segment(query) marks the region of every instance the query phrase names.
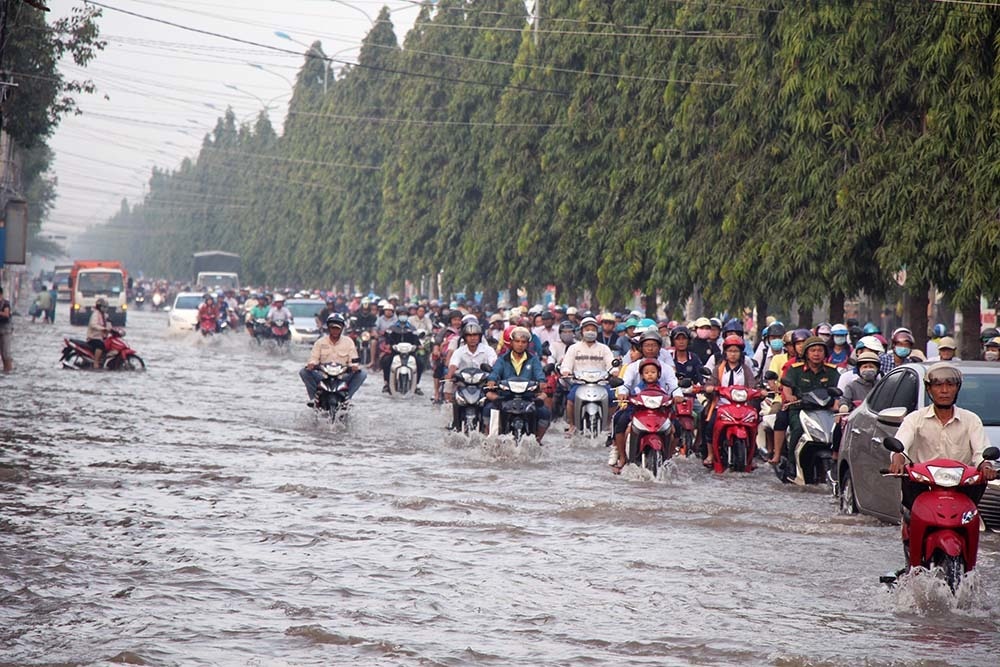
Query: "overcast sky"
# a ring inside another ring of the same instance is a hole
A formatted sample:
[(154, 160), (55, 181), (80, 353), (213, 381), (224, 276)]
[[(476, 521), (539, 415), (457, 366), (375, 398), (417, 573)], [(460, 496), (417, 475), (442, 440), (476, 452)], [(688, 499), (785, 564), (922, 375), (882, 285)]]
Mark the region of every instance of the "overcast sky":
[[(64, 118), (50, 142), (55, 154), (53, 170), (58, 179), (58, 200), (43, 231), (71, 236), (91, 225), (106, 221), (118, 208), (123, 196), (134, 202), (141, 199), (153, 165), (174, 169), (185, 156), (196, 156), (204, 136), (229, 105), (240, 120), (253, 120), (262, 107), (271, 106), (271, 120), (280, 132), (296, 72), (302, 64), (303, 57), (246, 46), (104, 9), (100, 21), (101, 35), (108, 47), (83, 71), (70, 62), (60, 65), (66, 78), (94, 80), (99, 92), (78, 99), (83, 115)], [(417, 16), (418, 6), (408, 0), (195, 0), (102, 0), (103, 4), (171, 22), (279, 47), (305, 50), (313, 40), (321, 40), (326, 53), (354, 61), (361, 41), (384, 4), (390, 8), (397, 37), (401, 40)], [(82, 0), (47, 0), (53, 18), (69, 15), (74, 6), (83, 6)], [(275, 36), (276, 30), (287, 34), (302, 46)]]

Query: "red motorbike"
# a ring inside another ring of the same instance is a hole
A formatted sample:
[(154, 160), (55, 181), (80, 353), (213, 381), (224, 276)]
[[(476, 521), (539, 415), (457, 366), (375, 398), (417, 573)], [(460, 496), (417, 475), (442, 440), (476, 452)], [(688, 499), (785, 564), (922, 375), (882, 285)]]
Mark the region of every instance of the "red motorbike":
[(712, 440), (712, 449), (714, 472), (722, 473), (728, 469), (736, 471), (749, 472), (753, 470), (759, 414), (748, 402), (763, 397), (766, 392), (741, 386), (719, 386), (718, 395), (730, 402), (717, 408)]
[[(101, 367), (111, 370), (145, 370), (145, 364), (141, 358), (124, 340), (125, 333), (124, 329), (114, 328), (104, 340), (105, 350), (101, 362)], [(65, 338), (61, 359), (63, 367), (71, 369), (93, 369), (94, 356), (85, 340)]]
[(688, 380), (682, 380), (680, 386), (684, 395), (683, 400), (673, 403), (673, 419), (677, 426), (676, 435), (679, 441), (679, 452), (686, 456), (692, 456), (696, 454), (697, 429), (694, 408), (696, 395), (702, 391), (702, 386), (694, 385)]
[[(903, 521), (903, 539), (908, 557), (908, 563), (902, 572), (918, 566), (926, 568), (937, 567), (943, 571), (945, 579), (953, 593), (957, 591), (964, 575), (975, 567), (978, 551), (980, 524), (978, 509), (972, 498), (958, 490), (986, 485), (979, 469), (951, 459), (940, 458), (920, 463), (909, 462), (904, 472), (910, 481), (930, 488), (917, 496), (913, 503), (909, 522)], [(887, 437), (882, 444), (893, 453), (903, 453), (904, 446), (897, 438)], [(994, 461), (1000, 458), (1000, 448), (990, 447), (983, 452), (983, 460)], [(896, 574), (881, 578), (884, 583), (894, 583)], [(890, 472), (886, 469), (882, 469), (883, 475)]]
[(633, 408), (627, 452), (627, 462), (645, 468), (656, 477), (660, 468), (671, 456), (670, 446), (672, 425), (671, 419), (673, 399), (662, 388), (656, 386), (645, 389), (628, 399)]
[(288, 321), (284, 319), (276, 319), (271, 322), (270, 329), (271, 336), (276, 342), (279, 347), (284, 345), (290, 338), (290, 330)]

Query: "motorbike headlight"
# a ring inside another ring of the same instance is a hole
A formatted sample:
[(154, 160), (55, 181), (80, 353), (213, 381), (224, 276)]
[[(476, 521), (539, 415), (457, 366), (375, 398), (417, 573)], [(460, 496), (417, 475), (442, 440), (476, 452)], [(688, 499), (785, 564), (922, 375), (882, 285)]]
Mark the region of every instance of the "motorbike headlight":
[(964, 471), (964, 468), (950, 467), (945, 467), (927, 466), (936, 485), (945, 487), (958, 486), (961, 482)]
[(731, 391), (731, 397), (733, 402), (740, 403), (744, 403), (747, 401), (748, 395), (747, 391), (744, 389), (735, 389)]

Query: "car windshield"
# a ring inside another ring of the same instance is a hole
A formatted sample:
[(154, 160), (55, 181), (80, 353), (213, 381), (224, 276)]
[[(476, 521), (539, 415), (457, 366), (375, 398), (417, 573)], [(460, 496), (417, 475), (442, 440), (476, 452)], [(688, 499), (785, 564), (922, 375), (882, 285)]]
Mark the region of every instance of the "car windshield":
[(322, 309), (324, 305), (322, 302), (310, 303), (291, 303), (287, 305), (294, 319), (303, 321), (313, 319)]
[(122, 292), (123, 286), (123, 278), (121, 272), (103, 271), (95, 271), (91, 272), (80, 272), (78, 276), (78, 290), (85, 295), (90, 295), (98, 293), (105, 294), (118, 294)]
[(174, 306), (174, 310), (197, 310), (203, 301), (203, 297), (193, 295), (191, 296), (178, 296)]
[(59, 271), (54, 274), (53, 281), (57, 287), (68, 287), (70, 275), (69, 271)]
[(236, 276), (231, 275), (209, 274), (200, 274), (199, 279), (200, 285), (218, 290), (238, 289), (238, 282)]
[[(985, 426), (1000, 426), (1000, 373), (986, 373), (976, 374), (965, 370), (958, 401), (959, 406), (973, 412), (979, 416)], [(930, 399), (928, 394), (925, 398), (925, 405), (930, 404)]]

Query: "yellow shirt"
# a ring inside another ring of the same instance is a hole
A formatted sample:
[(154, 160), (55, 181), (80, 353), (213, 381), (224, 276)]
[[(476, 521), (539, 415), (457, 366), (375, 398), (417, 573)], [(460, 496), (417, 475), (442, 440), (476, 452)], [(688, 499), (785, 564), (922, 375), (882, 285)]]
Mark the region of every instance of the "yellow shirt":
[(768, 370), (773, 372), (780, 377), (782, 368), (788, 360), (788, 354), (782, 353), (773, 356)]
[(519, 360), (516, 356), (516, 353), (512, 352), (510, 356), (511, 362), (516, 374), (520, 375), (523, 366), (528, 357), (528, 353), (523, 353)]
[(358, 358), (358, 353), (354, 343), (347, 335), (342, 335), (337, 343), (333, 343), (328, 336), (324, 336), (315, 342), (308, 363), (315, 365), (329, 363), (336, 363), (348, 365), (354, 360)]

